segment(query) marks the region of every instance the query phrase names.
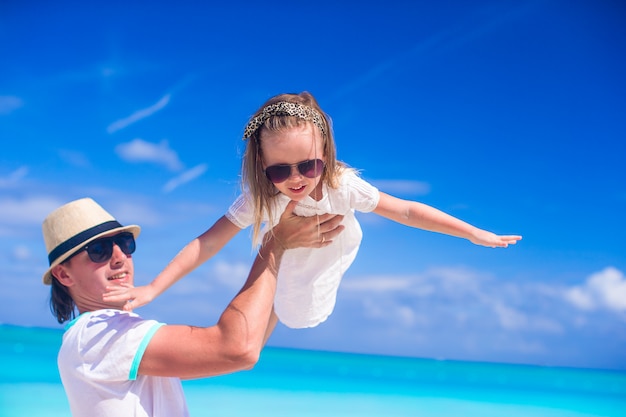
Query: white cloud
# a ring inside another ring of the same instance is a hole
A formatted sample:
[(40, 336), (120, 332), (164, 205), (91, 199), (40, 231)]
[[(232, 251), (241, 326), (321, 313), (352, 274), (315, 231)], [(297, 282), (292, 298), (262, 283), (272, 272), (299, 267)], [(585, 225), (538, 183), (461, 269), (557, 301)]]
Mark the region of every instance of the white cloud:
[(493, 310), (497, 317), (500, 323), (503, 328), (512, 330), (526, 327), (528, 324), (528, 319), (526, 315), (519, 311), (506, 305), (503, 302), (500, 301), (493, 303)]
[(115, 198), (101, 204), (117, 219), (123, 224), (135, 223), (142, 227), (149, 225), (158, 225), (163, 224), (164, 221), (162, 212), (158, 208), (153, 205), (133, 199), (134, 200), (119, 199)]
[(447, 323), (452, 326), (477, 325), (487, 328), (499, 328), (505, 331), (525, 331), (554, 334), (562, 333), (565, 329), (562, 320), (568, 321), (568, 316), (564, 315), (554, 316), (553, 307), (560, 312), (561, 308), (555, 305), (554, 300), (561, 300), (562, 288), (547, 289), (545, 283), (513, 283), (507, 280), (494, 279), (490, 274), (472, 270), (464, 267), (436, 267), (415, 275), (350, 277), (341, 284), (341, 291), (350, 302), (359, 304), (365, 316), (382, 321), (401, 323), (408, 327), (414, 326), (436, 328), (439, 323)]
[(0, 115), (5, 115), (9, 114), (23, 106), (23, 100), (18, 97), (12, 96), (0, 96)]
[(170, 148), (167, 141), (163, 140), (158, 144), (152, 143), (136, 138), (130, 142), (119, 144), (115, 149), (116, 153), (124, 160), (128, 162), (149, 162), (163, 165), (172, 171), (177, 171), (183, 168), (182, 162), (180, 161), (176, 152)]
[(408, 180), (374, 180), (370, 182), (382, 191), (391, 194), (414, 195), (425, 195), (429, 193), (431, 189), (430, 184), (425, 182)]
[(341, 287), (347, 291), (364, 293), (392, 295), (396, 293), (409, 294), (415, 297), (428, 297), (435, 294), (445, 294), (456, 297), (460, 294), (476, 294), (479, 290), (480, 282), (485, 281), (485, 277), (479, 277), (477, 273), (464, 268), (440, 267), (430, 269), (422, 273), (409, 275), (368, 276), (344, 280)]
[(13, 253), (12, 255), (15, 260), (22, 261), (27, 260), (32, 257), (31, 256), (31, 251), (29, 247), (25, 245), (19, 245), (14, 248)]
[(409, 328), (418, 325), (422, 327), (428, 327), (431, 323), (431, 319), (426, 315), (419, 314), (410, 306), (395, 304), (382, 303), (374, 297), (367, 297), (362, 300), (364, 307), (364, 313), (367, 320), (374, 320), (391, 321), (405, 328)]
[(170, 192), (182, 185), (191, 181), (197, 178), (203, 174), (208, 168), (208, 164), (200, 164), (184, 172), (178, 176), (174, 178), (169, 181), (164, 185), (163, 190), (166, 193)]
[(592, 296), (581, 287), (572, 287), (566, 291), (565, 296), (567, 300), (573, 304), (578, 308), (582, 310), (592, 310), (596, 307)]
[(402, 277), (374, 276), (369, 277), (365, 277), (354, 280), (346, 281), (344, 282), (343, 286), (346, 290), (355, 291), (377, 292), (398, 291), (404, 290), (412, 286), (412, 279), (409, 277)]
[(24, 199), (10, 198), (0, 198), (0, 218), (12, 225), (17, 223), (26, 224), (40, 224), (47, 215), (62, 204), (58, 199), (50, 197), (29, 197)]
[(581, 310), (585, 310), (589, 311), (599, 309), (606, 309), (617, 312), (626, 312), (626, 279), (623, 273), (614, 267), (607, 267), (602, 271), (592, 274), (583, 285), (572, 287), (566, 290), (565, 297), (568, 301)]
[(0, 177), (0, 188), (8, 188), (17, 185), (21, 179), (25, 177), (28, 173), (28, 168), (24, 166), (17, 169), (12, 172), (6, 177)]
[(128, 117), (118, 120), (109, 125), (107, 129), (108, 133), (113, 133), (126, 127), (140, 120), (148, 117), (152, 115), (156, 112), (164, 108), (168, 104), (171, 97), (171, 94), (165, 94), (158, 102), (151, 106), (144, 109), (138, 110)]
[(248, 276), (250, 269), (250, 265), (243, 263), (229, 263), (222, 261), (217, 261), (213, 269), (212, 278), (217, 280), (228, 287), (235, 289), (239, 289)]
[(428, 270), (427, 275), (432, 283), (436, 283), (448, 293), (461, 294), (461, 293), (474, 294), (481, 292), (481, 285), (486, 282), (491, 281), (491, 277), (486, 274), (482, 274), (464, 267), (436, 267)]

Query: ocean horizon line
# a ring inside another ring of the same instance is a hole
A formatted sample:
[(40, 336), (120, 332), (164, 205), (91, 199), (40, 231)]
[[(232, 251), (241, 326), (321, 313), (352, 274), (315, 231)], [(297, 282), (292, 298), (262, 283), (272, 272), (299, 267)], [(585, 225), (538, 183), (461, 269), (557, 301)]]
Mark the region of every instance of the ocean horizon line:
[[(457, 363), (469, 363), (479, 365), (491, 365), (519, 367), (542, 368), (566, 369), (585, 371), (583, 370), (606, 372), (613, 372), (626, 375), (626, 363), (623, 368), (594, 367), (580, 366), (572, 366), (545, 364), (540, 364), (520, 361), (516, 362), (510, 361), (491, 361), (441, 357), (414, 356), (406, 355), (395, 355), (366, 352), (359, 352), (343, 350), (334, 350), (296, 347), (283, 346), (268, 344), (264, 349), (273, 349), (300, 352), (304, 353), (337, 354), (353, 355), (357, 357), (386, 358), (392, 358), (414, 360)], [(25, 331), (29, 330), (36, 331), (49, 332), (51, 336), (56, 335), (60, 340), (64, 332), (64, 327), (52, 327), (36, 325), (22, 325), (0, 322), (0, 337), (5, 337), (2, 328), (12, 328), (16, 330), (21, 329)], [(0, 338), (0, 343), (5, 341)]]

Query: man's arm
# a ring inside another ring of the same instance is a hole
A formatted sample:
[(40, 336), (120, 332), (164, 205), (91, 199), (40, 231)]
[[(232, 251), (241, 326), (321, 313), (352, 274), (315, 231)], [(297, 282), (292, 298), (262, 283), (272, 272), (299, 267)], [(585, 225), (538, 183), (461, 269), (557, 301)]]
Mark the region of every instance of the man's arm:
[(139, 374), (147, 375), (170, 376), (185, 378), (197, 378), (229, 373), (253, 367), (257, 362), (262, 348), (276, 322), (272, 309), (276, 286), (276, 279), (281, 259), (286, 248), (301, 247), (319, 247), (318, 229), (326, 237), (326, 241), (331, 240), (343, 230), (343, 226), (339, 226), (342, 216), (326, 215), (306, 218), (293, 215), (294, 201), (287, 208), (278, 225), (268, 235), (255, 259), (248, 277), (243, 287), (226, 308), (216, 325), (204, 328), (189, 326), (163, 326), (155, 333), (144, 354), (139, 369)]

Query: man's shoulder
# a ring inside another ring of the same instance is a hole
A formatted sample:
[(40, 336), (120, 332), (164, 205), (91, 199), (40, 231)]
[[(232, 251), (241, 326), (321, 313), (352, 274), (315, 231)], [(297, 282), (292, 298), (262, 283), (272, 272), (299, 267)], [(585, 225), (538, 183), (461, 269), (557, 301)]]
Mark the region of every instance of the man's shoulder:
[(84, 352), (94, 352), (100, 349), (111, 349), (115, 346), (138, 346), (144, 338), (152, 335), (164, 324), (154, 320), (147, 320), (134, 313), (118, 310), (97, 310), (92, 312), (83, 313), (70, 326), (66, 327), (63, 339), (63, 346), (71, 351), (77, 349)]
[(132, 328), (144, 325), (150, 325), (159, 323), (154, 320), (147, 320), (135, 313), (114, 309), (103, 309), (83, 313), (66, 326), (66, 332), (74, 331), (83, 332), (97, 332), (113, 328), (120, 330)]

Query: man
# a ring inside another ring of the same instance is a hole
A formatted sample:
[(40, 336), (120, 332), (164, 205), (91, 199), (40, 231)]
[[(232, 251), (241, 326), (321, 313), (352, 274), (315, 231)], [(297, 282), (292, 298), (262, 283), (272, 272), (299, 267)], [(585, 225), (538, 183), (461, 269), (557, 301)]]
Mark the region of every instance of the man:
[(124, 226), (92, 199), (85, 198), (68, 203), (52, 212), (43, 222), (43, 233), (50, 265), (43, 277), (44, 284), (51, 285), (51, 308), (60, 323), (68, 321), (58, 357), (58, 365), (73, 416), (188, 416), (180, 379), (214, 376), (252, 368), (258, 360), (262, 347), (276, 324), (272, 308), (276, 285), (276, 277), (282, 255), (287, 248), (325, 246), (342, 231), (341, 216), (324, 215), (317, 218), (304, 218), (293, 215), (294, 202), (290, 203), (277, 226), (267, 236), (252, 266), (247, 281), (225, 310), (215, 325), (202, 328), (184, 325), (165, 325), (122, 310), (122, 305), (103, 301), (106, 286), (133, 286), (134, 271), (132, 255), (140, 228), (136, 225)]

